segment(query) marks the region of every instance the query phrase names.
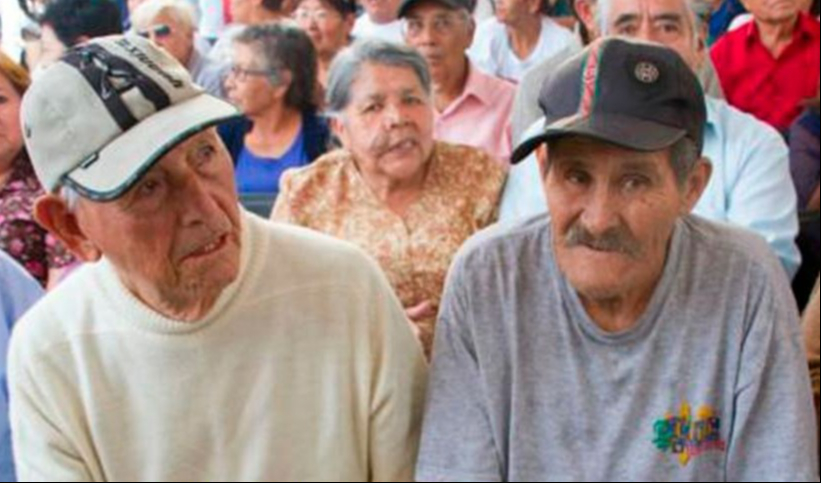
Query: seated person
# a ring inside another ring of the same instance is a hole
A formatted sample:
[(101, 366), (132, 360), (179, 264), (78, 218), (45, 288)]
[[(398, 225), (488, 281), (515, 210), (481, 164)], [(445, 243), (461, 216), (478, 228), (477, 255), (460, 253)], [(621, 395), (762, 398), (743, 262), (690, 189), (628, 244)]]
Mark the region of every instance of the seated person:
[(326, 120), (317, 113), (317, 82), (315, 50), (308, 36), (296, 26), (280, 24), (249, 27), (236, 38), (234, 45), (234, 63), (226, 83), (229, 98), (245, 116), (220, 127), (220, 133), (236, 164), (236, 178), (240, 194), (265, 194), (274, 199), (280, 192), (280, 177), (288, 169), (306, 166), (325, 153), (330, 145), (330, 131)]
[(450, 273), (438, 324), (417, 481), (818, 481), (818, 460), (810, 385), (795, 302), (779, 262), (760, 237), (726, 225), (713, 223), (690, 214), (710, 179), (710, 165), (702, 156), (707, 107), (697, 77), (677, 53), (662, 46), (608, 38), (562, 65), (547, 82), (541, 101), (547, 121), (544, 129), (513, 152), (516, 161), (536, 150), (551, 214), (492, 229), (471, 240), (457, 257)]
[(333, 114), (333, 126), (345, 149), (328, 154), (309, 167), (289, 172), (284, 176), (282, 191), (273, 211), (273, 219), (303, 226), (353, 242), (363, 248), (379, 261), (419, 333), (428, 355), (432, 347), (435, 322), (446, 275), (454, 254), (471, 235), (495, 222), (498, 203), (506, 175), (504, 169), (494, 158), (477, 149), (435, 142), (433, 135), (433, 106), (430, 76), (425, 61), (415, 50), (396, 44), (369, 40), (341, 53), (331, 72), (327, 102)]

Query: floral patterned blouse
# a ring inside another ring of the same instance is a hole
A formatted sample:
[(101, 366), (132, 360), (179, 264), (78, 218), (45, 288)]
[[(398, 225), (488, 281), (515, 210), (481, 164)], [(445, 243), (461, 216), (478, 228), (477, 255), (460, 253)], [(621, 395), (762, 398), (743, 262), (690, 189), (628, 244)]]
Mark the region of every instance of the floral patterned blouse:
[(45, 287), (48, 283), (49, 270), (62, 268), (75, 264), (75, 259), (63, 246), (35, 221), (33, 214), (34, 203), (44, 192), (36, 177), (30, 162), (25, 154), (21, 154), (14, 163), (12, 174), (5, 185), (0, 187), (0, 248), (10, 255)]
[[(355, 243), (378, 260), (404, 306), (413, 307), (430, 300), (438, 307), (442, 296), (446, 275), (455, 254), (469, 237), (496, 221), (499, 202), (506, 178), (506, 172), (495, 159), (474, 148), (436, 143), (422, 197), (401, 218), (377, 198), (363, 180), (350, 153), (344, 150), (329, 153), (308, 167), (288, 172), (283, 176), (281, 192), (272, 215), (273, 220), (299, 225)], [(435, 318), (417, 324), (424, 349), (429, 358), (433, 346)]]

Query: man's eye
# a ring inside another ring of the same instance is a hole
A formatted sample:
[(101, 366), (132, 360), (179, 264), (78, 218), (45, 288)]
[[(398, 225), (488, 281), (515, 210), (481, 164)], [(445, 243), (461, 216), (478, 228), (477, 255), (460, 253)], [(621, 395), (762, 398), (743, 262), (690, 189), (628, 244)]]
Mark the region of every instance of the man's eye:
[(590, 179), (588, 175), (582, 172), (576, 171), (572, 171), (567, 174), (567, 179), (571, 184), (578, 185), (584, 185), (588, 183)]
[(649, 185), (650, 183), (649, 179), (643, 176), (630, 176), (625, 179), (624, 184), (625, 189), (629, 191), (634, 191), (645, 187)]
[(208, 163), (213, 160), (216, 154), (216, 150), (213, 146), (210, 145), (201, 147), (199, 150), (197, 156), (198, 165), (203, 165)]

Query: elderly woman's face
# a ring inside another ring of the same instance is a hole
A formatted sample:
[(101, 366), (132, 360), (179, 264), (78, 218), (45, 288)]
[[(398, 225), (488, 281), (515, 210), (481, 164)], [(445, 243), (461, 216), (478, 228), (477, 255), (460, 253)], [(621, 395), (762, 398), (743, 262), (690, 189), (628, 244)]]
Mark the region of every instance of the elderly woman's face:
[(668, 247), (677, 219), (688, 210), (670, 162), (668, 152), (640, 153), (589, 140), (569, 138), (552, 144), (547, 155), (549, 160), (545, 188), (552, 219), (555, 255), (561, 271), (582, 297), (596, 301), (617, 299), (642, 287), (655, 283), (665, 264)]
[(413, 69), (373, 64), (365, 64), (352, 85), (350, 104), (346, 109), (338, 132), (345, 148), (351, 151), (363, 171), (399, 181), (410, 179), (418, 175), (427, 164), (432, 154), (434, 145), (433, 134), (434, 113), (431, 100)]
[(11, 83), (4, 75), (0, 74), (0, 170), (6, 169), (23, 148), (23, 141), (20, 123), (20, 107), (21, 99)]
[(153, 298), (188, 303), (199, 294), (220, 291), (235, 280), (239, 272), (241, 235), (240, 218), (231, 160), (214, 129), (193, 136), (170, 152), (155, 166), (122, 198), (106, 204), (82, 200), (77, 209), (77, 219), (82, 232), (116, 268), (124, 284), (137, 295), (150, 294)]
[(295, 12), (294, 17), (299, 27), (307, 33), (320, 57), (332, 57), (348, 44), (354, 24), (355, 17), (352, 15), (344, 16), (329, 4), (321, 0), (303, 0)]
[(267, 111), (273, 106), (282, 103), (287, 92), (287, 86), (273, 86), (270, 80), (272, 73), (264, 68), (260, 53), (253, 46), (240, 43), (235, 43), (233, 47), (233, 66), (225, 82), (225, 87), (229, 100), (248, 117), (253, 117)]

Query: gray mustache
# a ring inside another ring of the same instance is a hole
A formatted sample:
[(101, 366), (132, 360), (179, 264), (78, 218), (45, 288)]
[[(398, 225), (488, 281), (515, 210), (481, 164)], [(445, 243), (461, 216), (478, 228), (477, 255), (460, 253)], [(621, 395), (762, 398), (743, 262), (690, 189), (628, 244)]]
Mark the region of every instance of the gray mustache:
[(599, 236), (596, 236), (591, 233), (579, 223), (575, 223), (570, 229), (565, 237), (565, 244), (566, 248), (585, 247), (597, 251), (618, 253), (623, 254), (632, 258), (639, 258), (642, 253), (641, 245), (625, 226), (611, 229)]

